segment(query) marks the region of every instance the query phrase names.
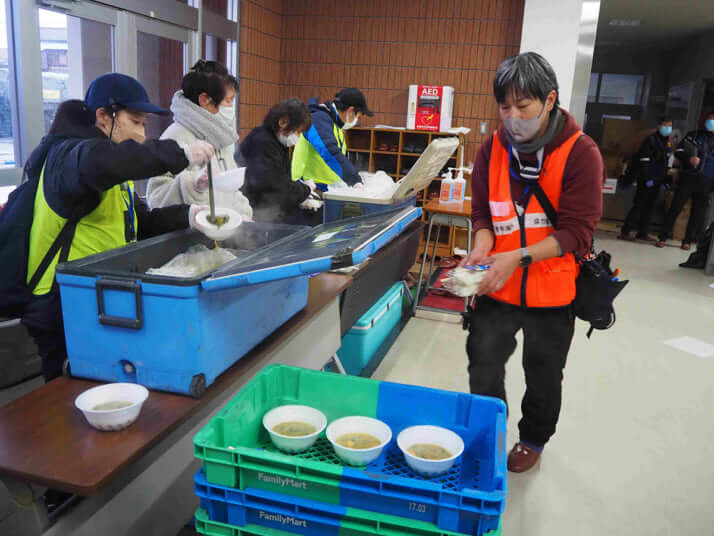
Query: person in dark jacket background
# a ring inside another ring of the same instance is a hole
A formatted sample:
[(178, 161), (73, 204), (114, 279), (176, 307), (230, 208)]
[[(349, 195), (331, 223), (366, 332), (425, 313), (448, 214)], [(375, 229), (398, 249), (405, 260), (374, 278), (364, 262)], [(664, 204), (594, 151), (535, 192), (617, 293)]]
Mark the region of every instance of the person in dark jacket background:
[[(133, 190), (132, 180), (145, 179), (168, 172), (178, 173), (190, 164), (202, 164), (212, 157), (213, 148), (203, 140), (181, 148), (174, 140), (144, 140), (147, 113), (169, 113), (150, 103), (145, 90), (138, 81), (126, 75), (111, 73), (100, 77), (91, 84), (84, 101), (65, 101), (59, 108), (49, 133), (31, 155), (25, 169), (28, 177), (35, 180), (39, 178), (30, 233), (27, 279), (28, 285), (37, 271), (38, 283), (32, 285), (32, 299), (25, 308), (22, 321), (37, 343), (46, 382), (60, 375), (67, 356), (59, 291), (55, 278), (55, 268), (59, 260), (73, 260), (119, 247), (133, 241), (188, 227), (190, 222), (203, 207), (178, 205), (150, 211)], [(38, 272), (52, 245), (66, 226), (71, 226), (71, 241), (53, 259), (42, 273)]]
[[(618, 238), (627, 241), (633, 241), (637, 239), (653, 242), (657, 240), (650, 237), (648, 231), (652, 216), (659, 194), (660, 189), (663, 184), (667, 185), (667, 172), (672, 152), (671, 136), (672, 132), (672, 119), (665, 117), (661, 117), (657, 131), (646, 138), (641, 145), (633, 161), (637, 162), (639, 168), (638, 172), (637, 187), (634, 203), (626, 218)], [(637, 226), (637, 233), (635, 237), (631, 236), (630, 231)]]
[(343, 131), (355, 127), (362, 115), (373, 116), (367, 105), (365, 97), (358, 88), (345, 88), (339, 92), (331, 102), (320, 104), (316, 97), (308, 100), (308, 107), (312, 116), (312, 127), (301, 137), (294, 150), (292, 165), (292, 180), (313, 180), (321, 191), (326, 191), (328, 185), (342, 182), (352, 185), (361, 182), (361, 178), (353, 165), (346, 157), (347, 148)]
[(289, 147), (294, 147), (302, 133), (311, 126), (311, 116), (304, 103), (296, 98), (290, 98), (273, 106), (265, 117), (263, 124), (253, 129), (240, 146), (239, 160), (246, 166), (245, 181), (242, 190), (253, 208), (255, 222), (275, 222), (297, 224), (317, 224), (319, 215), (310, 210), (304, 210), (299, 207), (311, 194), (315, 189), (315, 183), (311, 181), (292, 181), (290, 173), (290, 162)]
[(688, 133), (682, 140), (675, 151), (675, 156), (680, 164), (680, 176), (671, 205), (668, 212), (656, 246), (660, 248), (664, 247), (667, 239), (671, 237), (672, 230), (676, 220), (688, 199), (692, 199), (692, 207), (685, 236), (680, 248), (684, 250), (691, 250), (691, 244), (697, 241), (704, 225), (706, 216), (710, 202), (710, 195), (714, 187), (714, 112), (710, 112), (706, 117), (704, 129)]

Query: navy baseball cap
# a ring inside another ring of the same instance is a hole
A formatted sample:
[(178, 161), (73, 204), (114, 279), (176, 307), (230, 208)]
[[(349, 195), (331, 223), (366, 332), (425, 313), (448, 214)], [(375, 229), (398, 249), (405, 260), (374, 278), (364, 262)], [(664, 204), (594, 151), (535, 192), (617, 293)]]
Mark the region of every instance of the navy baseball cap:
[(130, 76), (118, 73), (108, 73), (97, 78), (90, 84), (85, 97), (85, 104), (93, 112), (100, 108), (118, 105), (133, 110), (161, 115), (169, 115), (169, 111), (151, 103), (145, 89), (140, 82)]
[(371, 111), (370, 111), (363, 93), (358, 88), (345, 88), (335, 95), (335, 100), (340, 102), (349, 107), (354, 107), (357, 112), (361, 112), (367, 116), (371, 117), (375, 114)]

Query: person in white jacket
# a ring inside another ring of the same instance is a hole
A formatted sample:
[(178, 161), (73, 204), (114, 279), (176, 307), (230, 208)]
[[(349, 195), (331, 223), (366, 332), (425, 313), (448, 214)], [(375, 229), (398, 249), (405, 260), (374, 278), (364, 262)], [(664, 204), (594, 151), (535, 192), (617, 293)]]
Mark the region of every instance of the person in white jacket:
[[(240, 191), (244, 178), (245, 168), (238, 168), (234, 159), (234, 145), (239, 140), (234, 123), (233, 101), (236, 95), (237, 81), (221, 63), (201, 60), (184, 77), (181, 90), (174, 94), (171, 105), (174, 121), (161, 135), (161, 139), (172, 139), (181, 145), (187, 145), (196, 140), (205, 140), (215, 148), (215, 155), (211, 161), (216, 206), (233, 209), (245, 219), (252, 219), (253, 212), (248, 200)], [(181, 203), (203, 205), (209, 204), (207, 167), (191, 166), (177, 175), (167, 174), (151, 178), (147, 190), (147, 202), (152, 209)]]

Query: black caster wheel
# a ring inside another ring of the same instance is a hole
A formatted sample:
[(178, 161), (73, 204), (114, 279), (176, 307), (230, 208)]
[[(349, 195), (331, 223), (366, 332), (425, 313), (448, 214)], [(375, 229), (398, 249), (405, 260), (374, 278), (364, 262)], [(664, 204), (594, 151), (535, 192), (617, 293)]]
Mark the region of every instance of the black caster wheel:
[(202, 373), (197, 375), (193, 376), (190, 387), (190, 395), (196, 399), (201, 398), (206, 391), (207, 388), (205, 375)]

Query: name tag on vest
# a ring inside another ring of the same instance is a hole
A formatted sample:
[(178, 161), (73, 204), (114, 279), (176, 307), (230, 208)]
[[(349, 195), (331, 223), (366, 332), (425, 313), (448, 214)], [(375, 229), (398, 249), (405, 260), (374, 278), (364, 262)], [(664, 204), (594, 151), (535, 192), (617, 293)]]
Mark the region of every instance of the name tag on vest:
[(492, 216), (499, 217), (504, 217), (508, 216), (513, 205), (509, 202), (489, 201), (490, 211)]
[[(513, 217), (508, 220), (493, 223), (493, 227), (495, 235), (502, 236), (510, 234), (520, 229), (519, 221), (517, 217)], [(525, 216), (525, 224), (526, 228), (543, 228), (552, 227), (550, 222), (545, 213), (527, 213)]]

